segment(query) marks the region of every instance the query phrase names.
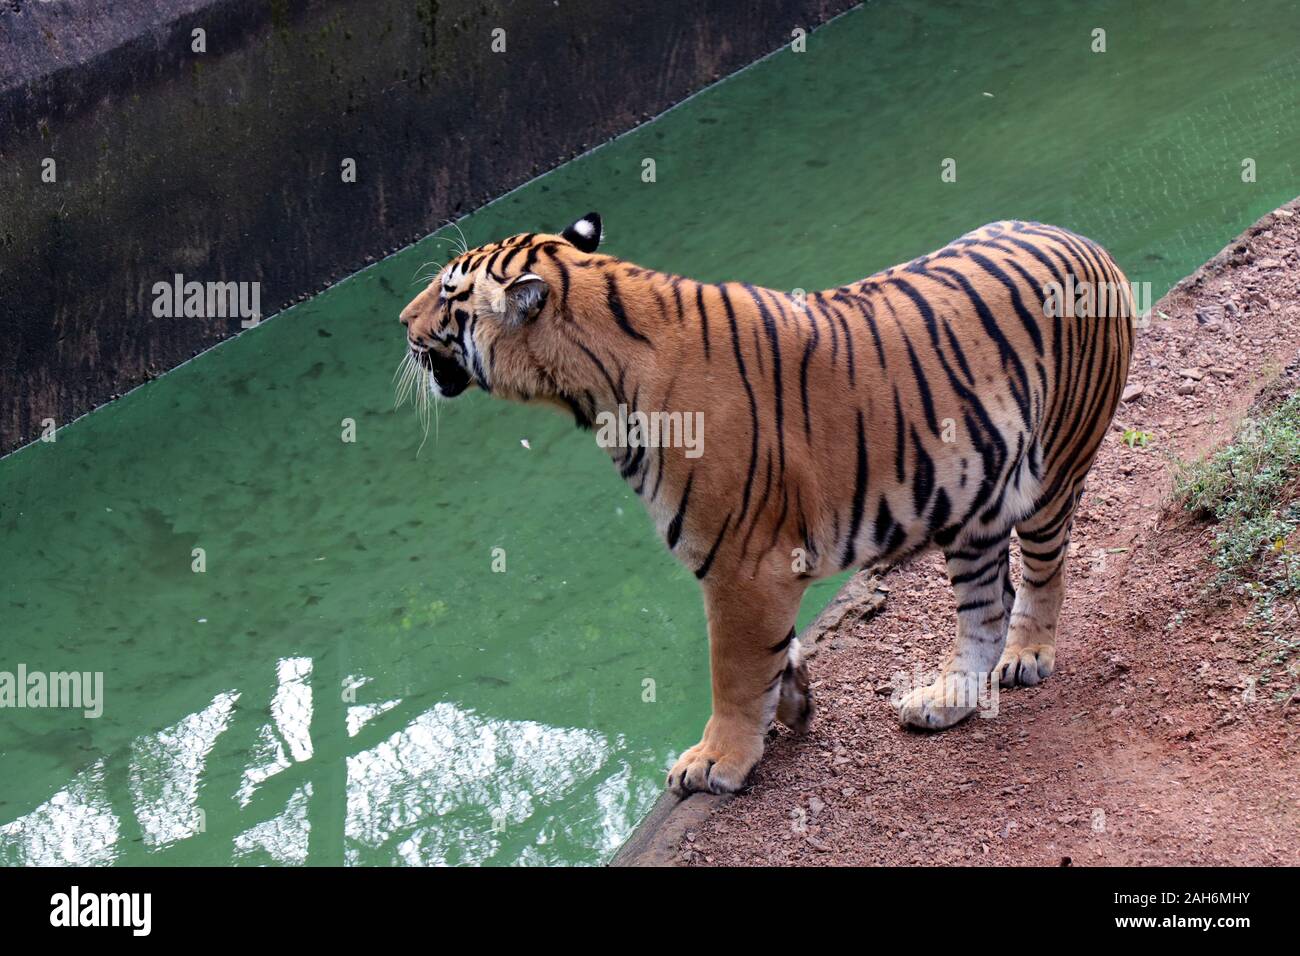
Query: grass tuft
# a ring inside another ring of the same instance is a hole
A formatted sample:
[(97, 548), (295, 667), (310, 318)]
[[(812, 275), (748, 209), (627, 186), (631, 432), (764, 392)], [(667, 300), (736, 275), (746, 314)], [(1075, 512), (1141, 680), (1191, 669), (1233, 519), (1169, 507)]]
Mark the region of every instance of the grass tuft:
[(1300, 391), (1260, 417), (1244, 419), (1232, 443), (1201, 462), (1179, 464), (1175, 480), (1175, 492), (1189, 512), (1217, 523), (1212, 561), (1218, 571), (1213, 586), (1238, 593), (1253, 602), (1247, 621), (1265, 640), (1261, 651), (1259, 685), (1284, 700), (1300, 692), (1300, 437)]

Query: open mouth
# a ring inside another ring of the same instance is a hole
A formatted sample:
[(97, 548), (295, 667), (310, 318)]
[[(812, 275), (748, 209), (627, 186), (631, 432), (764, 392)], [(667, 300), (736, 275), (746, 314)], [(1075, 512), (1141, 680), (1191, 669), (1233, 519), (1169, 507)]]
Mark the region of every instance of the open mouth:
[(421, 365), (430, 371), (435, 392), (442, 397), (449, 398), (457, 396), (467, 388), (470, 382), (469, 374), (454, 360), (432, 351), (426, 351), (419, 356)]

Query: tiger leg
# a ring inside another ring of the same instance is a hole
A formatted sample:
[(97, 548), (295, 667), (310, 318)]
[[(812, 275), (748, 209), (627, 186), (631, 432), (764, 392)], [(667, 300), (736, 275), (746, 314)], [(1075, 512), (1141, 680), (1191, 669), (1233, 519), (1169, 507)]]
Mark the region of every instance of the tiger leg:
[(801, 662), (794, 627), (803, 587), (761, 577), (742, 586), (705, 582), (704, 593), (709, 631), (713, 704), (701, 741), (682, 754), (668, 774), (668, 788), (683, 794), (695, 791), (719, 793), (738, 791), (763, 753), (766, 733), (775, 716), (799, 731), (811, 720), (811, 702), (805, 665)]
[(1002, 686), (1035, 685), (1054, 671), (1057, 626), (1064, 595), (1065, 565), (1073, 516), (1082, 492), (1079, 488), (1016, 526), (1021, 543), (1022, 568), (1021, 583), (1011, 615), (1006, 647), (997, 665), (997, 674)]
[(955, 543), (945, 554), (949, 578), (957, 601), (957, 637), (953, 648), (937, 679), (928, 686), (914, 689), (903, 698), (899, 706), (899, 718), (904, 725), (925, 729), (942, 729), (953, 725), (976, 711), (980, 704), (981, 690), (986, 684), (1000, 655), (1007, 634), (1009, 558), (1009, 532), (1004, 535)]
[(1008, 535), (1007, 543), (1004, 548), (1001, 557), (1002, 595), (1002, 603), (1004, 614), (1002, 625), (1002, 638), (1004, 646), (1009, 630), (1010, 622), (1016, 596), (1016, 589), (1011, 577), (1010, 554), (1010, 540)]
[(776, 716), (777, 720), (791, 730), (800, 734), (806, 733), (810, 728), (814, 712), (814, 704), (807, 664), (803, 659), (798, 639), (792, 638), (788, 661), (783, 673)]

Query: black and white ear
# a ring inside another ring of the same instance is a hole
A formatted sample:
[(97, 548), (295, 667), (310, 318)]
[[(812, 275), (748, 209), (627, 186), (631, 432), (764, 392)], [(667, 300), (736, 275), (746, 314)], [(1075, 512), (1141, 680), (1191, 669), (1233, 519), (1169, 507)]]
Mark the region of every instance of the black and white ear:
[(541, 277), (531, 273), (524, 273), (508, 282), (504, 288), (504, 320), (509, 325), (521, 325), (536, 318), (545, 304), (549, 289), (546, 283)]
[(562, 234), (563, 238), (582, 251), (589, 253), (595, 252), (602, 238), (602, 228), (600, 215), (593, 211), (576, 221), (565, 229)]

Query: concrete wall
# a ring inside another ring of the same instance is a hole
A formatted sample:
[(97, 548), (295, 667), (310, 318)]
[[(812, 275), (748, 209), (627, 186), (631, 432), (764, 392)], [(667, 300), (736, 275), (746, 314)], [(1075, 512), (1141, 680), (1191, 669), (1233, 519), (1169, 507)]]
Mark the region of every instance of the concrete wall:
[[(392, 0), (0, 0), (0, 454), (39, 436), (42, 418), (63, 424), (239, 330), (239, 319), (154, 318), (152, 285), (181, 272), (188, 280), (260, 282), (266, 316), (640, 121), (786, 42), (795, 26), (810, 28), (855, 4), (850, 0)], [(357, 183), (343, 183), (339, 165), (346, 156), (357, 161)], [(491, 33), (506, 29), (507, 53), (491, 52)], [(205, 30), (206, 53), (192, 51), (192, 30)], [(54, 159), (55, 182), (42, 181), (45, 159)]]

